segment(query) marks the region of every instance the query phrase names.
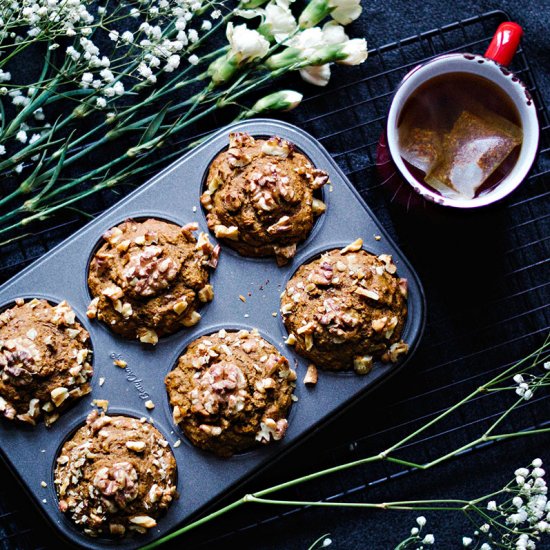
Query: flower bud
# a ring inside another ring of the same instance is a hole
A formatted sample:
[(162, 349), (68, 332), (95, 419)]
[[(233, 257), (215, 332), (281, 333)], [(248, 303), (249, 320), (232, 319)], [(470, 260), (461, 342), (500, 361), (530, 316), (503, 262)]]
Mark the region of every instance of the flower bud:
[(247, 112), (243, 118), (248, 118), (267, 111), (288, 111), (297, 107), (300, 103), (303, 97), (301, 94), (293, 90), (282, 90), (268, 95), (262, 98), (255, 103), (251, 109)]

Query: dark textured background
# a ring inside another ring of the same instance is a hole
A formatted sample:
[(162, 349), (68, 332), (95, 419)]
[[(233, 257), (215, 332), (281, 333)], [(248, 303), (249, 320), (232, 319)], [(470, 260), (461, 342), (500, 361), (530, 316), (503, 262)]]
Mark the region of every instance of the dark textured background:
[[(430, 55), (429, 50), (409, 48), (400, 62), (395, 49), (379, 50), (362, 68), (336, 69), (329, 90), (305, 88), (312, 99), (286, 118), (320, 138), (415, 265), (425, 285), (429, 311), (427, 331), (419, 352), (400, 376), (372, 394), (246, 487), (249, 492), (325, 466), (379, 452), (486, 380), (495, 369), (525, 355), (541, 344), (549, 328), (548, 293), (549, 135), (546, 121), (539, 162), (530, 180), (496, 208), (458, 216), (448, 214), (434, 218), (426, 213), (404, 213), (378, 183), (372, 155), (388, 102), (388, 92), (407, 71), (393, 68)], [(341, 498), (356, 501), (406, 500), (411, 498), (476, 497), (504, 485), (515, 469), (537, 456), (550, 460), (548, 436), (499, 443), (473, 452), (424, 474), (382, 466), (356, 469), (315, 482), (298, 491), (287, 493), (288, 498), (319, 499), (345, 493)], [(171, 545), (175, 548), (306, 548), (319, 536), (330, 531), (334, 549), (390, 549), (407, 536), (417, 514), (405, 512), (377, 512), (343, 509), (293, 511), (275, 520), (272, 515), (289, 510), (248, 506)], [(524, 49), (544, 102), (550, 105), (550, 3), (525, 1), (390, 1), (365, 3), (362, 17), (351, 26), (353, 36), (366, 35), (372, 48), (495, 9), (504, 9), (525, 28)], [(0, 549), (63, 547), (28, 502), (11, 476), (0, 466)], [(407, 449), (406, 457), (420, 461), (432, 458), (474, 438), (485, 424), (481, 419), (497, 413), (510, 402), (506, 397), (496, 396), (477, 400), (422, 442)], [(429, 532), (436, 532), (436, 548), (458, 548), (463, 535), (471, 535), (472, 528), (460, 514), (426, 513)], [(510, 431), (550, 421), (550, 399), (541, 397), (510, 419), (505, 428)], [(261, 524), (221, 538), (217, 538), (261, 520)], [(49, 237), (52, 242), (68, 234), (58, 231)], [(16, 252), (3, 250), (3, 264)], [(436, 37), (432, 45), (439, 52), (444, 45)], [(448, 46), (453, 47), (462, 40), (453, 35)], [(392, 70), (390, 78), (381, 77), (387, 67)], [(472, 48), (482, 54), (484, 44)], [(498, 16), (487, 23), (498, 24)], [(539, 548), (550, 548), (549, 540)]]

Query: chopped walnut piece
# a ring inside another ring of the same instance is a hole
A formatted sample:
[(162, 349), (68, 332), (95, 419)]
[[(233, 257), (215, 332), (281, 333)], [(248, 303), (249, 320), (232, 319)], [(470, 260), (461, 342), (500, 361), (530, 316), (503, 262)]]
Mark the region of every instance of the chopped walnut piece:
[(307, 368), (307, 371), (303, 381), (305, 385), (313, 385), (317, 384), (318, 379), (318, 375), (317, 368), (314, 364), (309, 364)]
[(155, 345), (158, 343), (158, 337), (157, 333), (153, 330), (149, 329), (144, 329), (141, 333), (139, 337), (140, 342), (148, 344)]
[(366, 289), (362, 287), (358, 287), (354, 292), (358, 294), (364, 296), (373, 300), (377, 301), (381, 298), (377, 292)]
[(153, 401), (151, 400), (146, 400), (144, 404), (147, 409), (150, 410), (154, 409), (155, 407), (155, 405)]
[(400, 292), (404, 298), (408, 298), (408, 280), (405, 278), (400, 278), (399, 281), (398, 287)]
[(141, 453), (142, 452), (146, 449), (146, 443), (142, 441), (127, 441), (126, 443), (126, 447), (131, 450), (135, 452)]
[(199, 300), (203, 303), (211, 302), (214, 298), (214, 291), (212, 285), (208, 284), (201, 289), (198, 293)]
[(187, 308), (188, 307), (188, 303), (186, 299), (182, 298), (177, 301), (174, 305), (172, 309), (177, 315), (181, 315)]
[(201, 316), (198, 312), (194, 311), (193, 310), (190, 315), (181, 320), (182, 325), (186, 327), (190, 327), (195, 325), (201, 320)]
[(90, 302), (86, 314), (89, 319), (95, 319), (97, 315), (99, 298), (97, 297)]
[(223, 224), (219, 224), (214, 227), (214, 233), (217, 238), (227, 239), (237, 241), (239, 238), (239, 229), (235, 226), (227, 227)]
[(57, 408), (69, 397), (69, 392), (67, 388), (63, 387), (58, 387), (51, 391), (51, 397), (52, 401)]
[(263, 142), (261, 149), (263, 153), (267, 155), (279, 157), (284, 158), (291, 156), (294, 150), (294, 145), (286, 140), (279, 137), (274, 136), (268, 140)]
[(348, 252), (355, 252), (361, 250), (361, 249), (363, 245), (363, 241), (360, 237), (354, 241), (342, 249), (341, 249), (340, 253), (342, 254), (346, 254)]
[(364, 355), (366, 356), (356, 356), (353, 363), (354, 369), (357, 374), (363, 375), (368, 373), (372, 368), (373, 364), (373, 360), (372, 356)]
[(174, 261), (171, 257), (165, 257), (161, 246), (155, 245), (150, 245), (138, 251), (131, 254), (124, 271), (124, 276), (129, 284), (135, 292), (141, 296), (151, 296), (157, 294), (158, 291), (168, 287), (170, 283), (176, 276), (179, 270), (179, 266)]

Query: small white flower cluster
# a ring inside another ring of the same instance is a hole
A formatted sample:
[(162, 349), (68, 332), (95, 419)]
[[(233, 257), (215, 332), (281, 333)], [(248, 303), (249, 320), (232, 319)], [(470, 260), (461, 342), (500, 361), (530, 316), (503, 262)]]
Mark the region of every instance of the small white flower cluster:
[(435, 538), (433, 534), (429, 533), (423, 536), (421, 533), (426, 524), (426, 519), (423, 515), (416, 518), (417, 527), (416, 525), (411, 529), (409, 537), (398, 546), (401, 548), (413, 548), (416, 550), (424, 550), (426, 546), (432, 546), (435, 542)]
[[(531, 463), (532, 468), (520, 468), (516, 470), (514, 484), (506, 490), (515, 493), (511, 500), (500, 505), (494, 500), (488, 501), (487, 510), (491, 512), (497, 512), (504, 522), (510, 528), (510, 532), (504, 535), (503, 539), (508, 543), (510, 548), (518, 550), (532, 550), (536, 548), (536, 541), (544, 534), (550, 534), (550, 504), (547, 498), (548, 489), (544, 478), (545, 472), (542, 466), (542, 460), (538, 458)], [(484, 533), (489, 533), (489, 525), (485, 524), (479, 530)], [(463, 541), (464, 546), (469, 546), (472, 540), (466, 537)], [(467, 545), (464, 540), (470, 541)], [(491, 548), (487, 544), (486, 549)]]
[(515, 389), (515, 393), (522, 398), (527, 401), (531, 399), (533, 395), (533, 392), (529, 384), (525, 379), (523, 375), (517, 374), (513, 377), (513, 381), (517, 384), (517, 388)]
[(6, 26), (18, 30), (22, 27), (27, 27), (26, 34), (30, 37), (37, 37), (45, 34), (54, 39), (60, 36), (74, 36), (78, 28), (89, 25), (93, 22), (93, 16), (86, 10), (90, 0), (15, 0), (11, 2), (7, 2), (2, 5), (0, 14), (2, 21), (2, 27)]

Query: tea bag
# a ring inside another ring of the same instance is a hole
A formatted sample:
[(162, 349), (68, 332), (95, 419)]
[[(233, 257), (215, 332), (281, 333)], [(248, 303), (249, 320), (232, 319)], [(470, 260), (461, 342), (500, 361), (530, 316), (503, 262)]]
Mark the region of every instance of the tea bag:
[(400, 151), (402, 158), (415, 167), (427, 174), (436, 164), (440, 160), (442, 145), (439, 133), (428, 128), (412, 127), (407, 130), (404, 136), (400, 141)]
[(462, 112), (454, 124), (450, 132), (443, 137), (443, 154), (442, 159), (425, 178), (426, 182), (447, 197), (456, 198), (474, 198), (478, 190), (492, 173), (497, 169), (513, 150), (517, 146), (522, 142), (522, 133), (521, 128), (504, 118), (478, 105), (472, 105), (471, 109)]

